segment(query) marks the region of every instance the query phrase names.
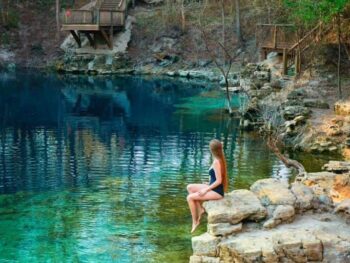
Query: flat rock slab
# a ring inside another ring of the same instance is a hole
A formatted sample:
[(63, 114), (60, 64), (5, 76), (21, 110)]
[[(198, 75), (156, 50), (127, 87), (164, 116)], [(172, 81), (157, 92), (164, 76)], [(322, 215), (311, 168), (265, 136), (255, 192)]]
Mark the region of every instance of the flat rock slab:
[(281, 225), (274, 229), (270, 230), (259, 230), (255, 229), (248, 232), (243, 232), (222, 241), (219, 245), (219, 255), (222, 262), (254, 262), (258, 263), (269, 262), (310, 262), (339, 263), (350, 262), (350, 230), (348, 225), (334, 214), (328, 214), (329, 220), (324, 221), (317, 215), (306, 215), (298, 217), (296, 221), (290, 224), (285, 225)]
[(208, 215), (208, 223), (210, 224), (225, 223), (236, 224), (240, 222), (245, 219), (257, 221), (265, 218), (267, 214), (266, 210), (261, 204), (259, 200), (251, 191), (247, 190), (237, 190), (225, 195), (225, 198), (218, 200), (205, 202), (203, 205)]
[(345, 173), (350, 171), (350, 162), (342, 161), (330, 161), (322, 167), (325, 170), (329, 172), (340, 173)]
[(256, 181), (251, 187), (250, 190), (258, 196), (261, 202), (264, 206), (275, 205), (289, 205), (294, 206), (296, 198), (289, 188), (288, 182), (285, 183), (276, 179), (264, 179)]

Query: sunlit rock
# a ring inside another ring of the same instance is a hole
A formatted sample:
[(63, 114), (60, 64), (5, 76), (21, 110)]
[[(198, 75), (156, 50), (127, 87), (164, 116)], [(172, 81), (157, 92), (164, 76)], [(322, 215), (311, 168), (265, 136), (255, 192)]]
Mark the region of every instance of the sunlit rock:
[(240, 222), (245, 219), (252, 220), (260, 220), (265, 218), (267, 214), (266, 210), (261, 204), (259, 200), (251, 191), (245, 190), (237, 190), (225, 195), (225, 198), (218, 200), (205, 202), (203, 205), (208, 215), (208, 223), (210, 224), (225, 223), (236, 224)]
[(239, 232), (242, 230), (242, 223), (237, 224), (233, 225), (229, 223), (218, 223), (216, 224), (208, 224), (208, 233), (215, 236), (224, 236)]
[(192, 239), (192, 247), (194, 255), (200, 256), (204, 256), (215, 257), (217, 254), (217, 246), (220, 240), (220, 238), (211, 235), (207, 233), (194, 237)]
[(276, 179), (262, 179), (264, 180), (259, 180), (252, 185), (250, 189), (257, 195), (261, 202), (264, 206), (273, 205), (294, 205), (296, 198), (290, 190), (288, 184), (280, 181)]

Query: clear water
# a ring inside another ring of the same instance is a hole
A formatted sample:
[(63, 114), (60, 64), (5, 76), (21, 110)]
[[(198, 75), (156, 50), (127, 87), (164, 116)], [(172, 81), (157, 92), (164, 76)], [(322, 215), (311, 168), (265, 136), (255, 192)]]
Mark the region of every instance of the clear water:
[[(207, 170), (210, 164), (208, 142), (215, 137), (224, 141), (230, 179), (230, 189), (248, 187), (258, 178), (275, 177), (289, 178), (290, 173), (267, 149), (263, 140), (255, 134), (239, 132), (237, 119), (228, 119), (221, 109), (225, 104), (222, 94), (203, 84), (192, 84), (184, 82), (133, 77), (94, 77), (46, 75), (38, 73), (26, 72), (14, 74), (0, 74), (0, 262), (187, 262), (191, 253), (190, 216), (186, 202), (186, 188), (187, 183), (207, 181)], [(206, 230), (204, 221), (197, 235)], [(238, 99), (234, 98), (233, 104), (238, 107)]]

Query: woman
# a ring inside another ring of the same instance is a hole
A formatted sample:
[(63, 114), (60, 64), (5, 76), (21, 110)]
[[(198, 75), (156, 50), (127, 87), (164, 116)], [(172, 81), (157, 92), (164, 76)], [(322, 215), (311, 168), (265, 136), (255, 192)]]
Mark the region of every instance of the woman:
[(187, 202), (188, 202), (192, 217), (192, 228), (191, 233), (193, 233), (200, 223), (201, 216), (205, 211), (202, 205), (202, 201), (215, 200), (222, 199), (224, 196), (224, 192), (227, 192), (228, 182), (226, 166), (226, 161), (224, 156), (223, 147), (221, 142), (215, 139), (211, 140), (209, 145), (211, 153), (213, 157), (213, 161), (212, 165), (209, 170), (210, 180), (210, 184), (189, 184), (187, 187), (189, 194), (187, 197)]

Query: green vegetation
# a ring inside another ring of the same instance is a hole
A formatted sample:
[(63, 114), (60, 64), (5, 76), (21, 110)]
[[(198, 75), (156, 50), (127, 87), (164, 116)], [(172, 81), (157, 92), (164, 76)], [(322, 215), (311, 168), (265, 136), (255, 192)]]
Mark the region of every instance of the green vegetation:
[(291, 0), (285, 0), (284, 3), (288, 11), (289, 17), (292, 22), (296, 24), (313, 25), (318, 22), (330, 23), (334, 17), (343, 12), (347, 6), (349, 2), (348, 0), (297, 0), (299, 1)]

